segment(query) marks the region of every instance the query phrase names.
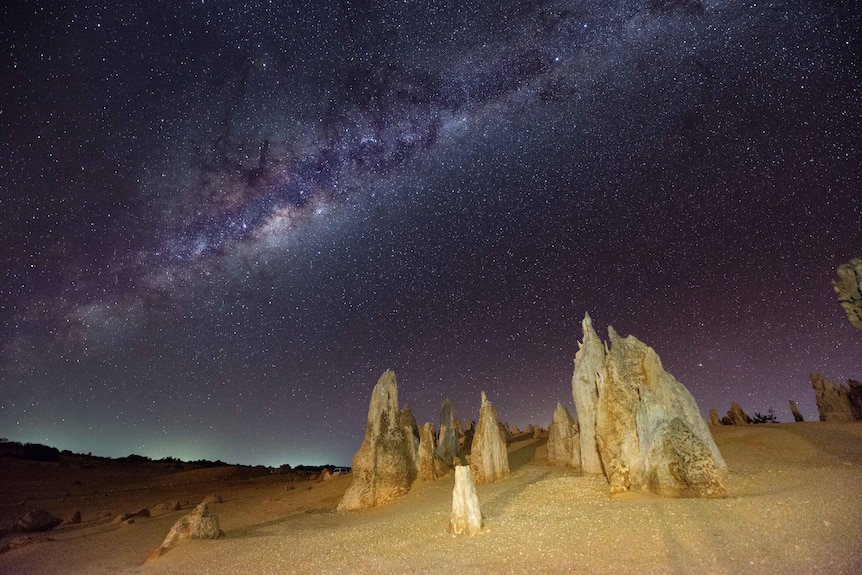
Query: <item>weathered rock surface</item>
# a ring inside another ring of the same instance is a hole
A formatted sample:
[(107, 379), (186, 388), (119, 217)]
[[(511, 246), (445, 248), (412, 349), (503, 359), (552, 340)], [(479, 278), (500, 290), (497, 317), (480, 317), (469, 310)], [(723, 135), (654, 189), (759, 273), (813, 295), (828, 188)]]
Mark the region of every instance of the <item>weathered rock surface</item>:
[(579, 342), (574, 361), (574, 371), (572, 381), (572, 391), (580, 432), (581, 461), (582, 469), (585, 473), (600, 474), (604, 472), (596, 438), (596, 425), (598, 398), (597, 375), (605, 372), (605, 346), (594, 331), (589, 314), (585, 314), (582, 324), (583, 342)]
[(432, 480), (437, 479), (446, 475), (450, 469), (438, 455), (438, 447), (436, 441), (436, 430), (434, 424), (429, 422), (419, 428), (419, 434), (420, 438), (418, 450), (418, 478), (426, 480)]
[(752, 420), (743, 410), (739, 404), (732, 401), (731, 408), (727, 413), (727, 417), (731, 425), (744, 425), (751, 424)]
[(837, 385), (830, 380), (817, 373), (812, 373), (810, 376), (821, 421), (836, 421), (840, 422), (855, 421), (862, 419), (859, 409), (855, 407), (851, 401), (851, 393), (848, 387)]
[(455, 485), (453, 491), (452, 513), (449, 525), (449, 532), (458, 535), (473, 535), (482, 531), (482, 516), (478, 497), (472, 477), (470, 466), (455, 466)]
[(793, 416), (795, 422), (804, 422), (804, 418), (799, 410), (797, 405), (795, 401), (789, 400), (790, 409)]
[(399, 418), (399, 423), (405, 436), (405, 441), (408, 447), (409, 458), (413, 466), (418, 470), (419, 463), (418, 458), (419, 443), (420, 441), (419, 432), (416, 420), (409, 405), (405, 404), (400, 413)]
[(506, 438), (501, 430), (496, 407), (488, 401), (484, 390), (481, 394), (481, 404), (478, 423), (474, 433), (469, 457), (471, 472), (476, 484), (482, 484), (491, 483), (508, 475), (510, 471), (506, 443)]
[(717, 411), (713, 408), (710, 408), (709, 413), (710, 425), (716, 425), (714, 426), (722, 425), (722, 422), (718, 415)]
[(217, 539), (225, 534), (220, 529), (218, 516), (210, 510), (207, 503), (202, 502), (190, 513), (180, 518), (172, 527), (160, 547), (149, 556), (148, 562), (154, 561), (163, 555), (166, 551), (187, 539)]
[(418, 431), (414, 437), (410, 420), (415, 427), (415, 420), (411, 414), (402, 421), (402, 414), (399, 410), (396, 377), (394, 371), (388, 370), (382, 374), (373, 390), (368, 413), (364, 439), (352, 462), (352, 482), (338, 506), (339, 511), (370, 508), (384, 504), (406, 494), (417, 476), (416, 453), (418, 446)]
[(558, 403), (554, 413), (552, 422), (549, 427), (549, 435), (547, 445), (549, 463), (558, 466), (578, 468), (581, 464), (580, 449), (580, 435), (578, 425), (569, 412), (562, 404)]
[(454, 465), (454, 460), (458, 456), (459, 444), (459, 433), (456, 427), (453, 412), (451, 400), (447, 397), (442, 402), (440, 416), (440, 428), (437, 443), (437, 455), (444, 465), (451, 469)]
[(48, 531), (56, 527), (62, 523), (62, 519), (56, 517), (44, 510), (40, 509), (34, 509), (18, 519), (11, 531), (28, 533)]
[(844, 309), (851, 324), (857, 328), (862, 330), (862, 259), (853, 259), (846, 263), (841, 265), (837, 268), (838, 280), (833, 282), (833, 287), (838, 296), (839, 302)]
[[(664, 369), (656, 352), (633, 336), (622, 338), (609, 326), (610, 347), (602, 345), (587, 316), (583, 322), (584, 340), (576, 356), (573, 384), (573, 398), (577, 389), (583, 392), (596, 388), (595, 419), (596, 445), (612, 495), (632, 489), (646, 489), (663, 496), (680, 497), (719, 497), (727, 495), (720, 478), (727, 468), (701, 415), (695, 401), (686, 388)], [(589, 394), (582, 392), (578, 400), (590, 407)], [(580, 419), (582, 449), (586, 421)], [(584, 451), (580, 455), (584, 464)]]

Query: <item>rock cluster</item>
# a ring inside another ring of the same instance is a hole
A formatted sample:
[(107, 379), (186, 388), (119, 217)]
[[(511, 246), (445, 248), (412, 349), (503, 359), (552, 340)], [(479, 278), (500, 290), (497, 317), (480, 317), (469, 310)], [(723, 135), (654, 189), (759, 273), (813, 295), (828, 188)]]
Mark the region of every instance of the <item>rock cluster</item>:
[(821, 421), (853, 421), (862, 420), (862, 384), (853, 380), (848, 380), (848, 386), (837, 385), (828, 379), (817, 373), (812, 373), (810, 376)]
[(509, 464), (506, 444), (507, 440), (504, 428), (499, 422), (496, 407), (488, 401), (484, 390), (481, 394), (481, 404), (478, 423), (473, 436), (469, 459), (472, 476), (477, 484), (485, 484), (490, 483), (509, 475)]
[(587, 314), (582, 323), (584, 335), (576, 355), (572, 385), (573, 397), (579, 417), (581, 441), (581, 460), (584, 471), (594, 473), (597, 467), (605, 473), (612, 495), (632, 489), (646, 489), (663, 496), (678, 497), (721, 497), (727, 494), (720, 480), (726, 466), (699, 411), (694, 399), (685, 387), (664, 370), (656, 352), (633, 336), (622, 338), (612, 328), (608, 328), (610, 346), (604, 345), (593, 329), (590, 318)]
[(382, 374), (374, 388), (370, 402), (364, 439), (352, 462), (352, 482), (338, 506), (339, 511), (370, 508), (381, 505), (406, 494), (417, 476), (418, 429), (415, 433), (415, 419), (407, 409), (399, 412), (396, 376), (393, 371), (387, 370)]
[(549, 463), (553, 465), (576, 468), (581, 466), (580, 447), (580, 435), (578, 425), (569, 412), (562, 404), (558, 403), (554, 413), (552, 422), (549, 427), (549, 435), (547, 445)]
[(731, 408), (727, 413), (726, 417), (721, 420), (726, 425), (744, 425), (751, 424), (752, 422), (751, 418), (747, 415), (738, 403), (732, 401)]
[(452, 513), (449, 525), (450, 532), (457, 535), (473, 535), (482, 531), (482, 517), (478, 497), (472, 477), (470, 466), (455, 466), (455, 485), (453, 491)]
[(862, 330), (862, 259), (853, 259), (846, 263), (841, 265), (837, 268), (838, 280), (833, 282), (833, 287), (838, 296), (839, 301), (844, 309), (851, 324)]

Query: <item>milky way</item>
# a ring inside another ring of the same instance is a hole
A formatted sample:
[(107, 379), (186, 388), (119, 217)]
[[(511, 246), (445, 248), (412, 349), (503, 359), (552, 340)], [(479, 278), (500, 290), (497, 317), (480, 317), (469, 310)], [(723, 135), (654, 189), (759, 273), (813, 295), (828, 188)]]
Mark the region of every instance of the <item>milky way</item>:
[(846, 320), (831, 287), (837, 265), (862, 254), (860, 147), (859, 11), (850, 3), (716, 2), (689, 0), (561, 1), (466, 5), (461, 2), (238, 3), (221, 1), (123, 6), (94, 3), (15, 2), (3, 5), (0, 203), (2, 232), (0, 435), (108, 455), (202, 457), (247, 463), (348, 463), (361, 438), (370, 389), (383, 369), (396, 370), (401, 396), (421, 421), (436, 420), (442, 397), (452, 397), (457, 418), (475, 419), (480, 389), (486, 391), (505, 421), (547, 425), (558, 400), (571, 405), (570, 378), (583, 314), (652, 345), (668, 369), (693, 392), (703, 412), (739, 401), (749, 413), (771, 410), (788, 421), (787, 399), (796, 399), (809, 419), (817, 416), (807, 373), (816, 370), (837, 381), (862, 376), (862, 336)]

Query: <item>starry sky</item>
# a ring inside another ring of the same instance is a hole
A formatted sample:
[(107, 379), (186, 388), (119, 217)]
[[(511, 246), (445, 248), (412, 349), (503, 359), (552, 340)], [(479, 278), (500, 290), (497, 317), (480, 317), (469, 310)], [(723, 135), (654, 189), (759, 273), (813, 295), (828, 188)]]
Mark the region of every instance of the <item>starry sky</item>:
[(862, 335), (846, 318), (831, 287), (837, 265), (862, 255), (862, 89), (860, 81), (860, 9), (854, 1), (580, 0), (465, 2), (459, 0), (238, 2), (221, 0), (130, 2), (9, 0), (0, 11), (0, 436), (102, 455), (201, 458), (251, 464), (347, 464), (361, 442), (371, 389), (385, 368), (397, 371), (400, 398), (422, 422), (438, 419), (442, 398), (452, 397), (456, 418), (476, 419), (482, 389), (509, 424), (548, 424), (557, 401), (572, 408), (570, 376), (585, 311), (603, 336), (607, 325), (652, 345), (672, 374), (693, 393), (704, 415), (713, 406), (722, 414), (737, 400), (749, 414), (773, 409), (780, 420), (791, 420), (786, 401), (795, 398), (808, 419), (818, 416), (807, 374), (817, 370), (838, 383), (862, 377)]

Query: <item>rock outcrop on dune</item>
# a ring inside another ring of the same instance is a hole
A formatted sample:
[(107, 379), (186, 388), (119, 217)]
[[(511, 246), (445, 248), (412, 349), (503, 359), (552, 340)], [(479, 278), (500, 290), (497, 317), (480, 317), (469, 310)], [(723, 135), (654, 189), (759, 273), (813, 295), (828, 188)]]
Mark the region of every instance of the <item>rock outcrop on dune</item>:
[(727, 414), (725, 423), (729, 425), (744, 425), (751, 424), (752, 420), (744, 411), (738, 403), (732, 401), (731, 407)]
[(797, 405), (794, 400), (789, 400), (790, 409), (793, 416), (795, 422), (804, 422), (804, 418), (799, 410)]
[[(593, 409), (591, 389), (595, 388), (595, 440), (602, 467), (613, 495), (632, 489), (646, 489), (663, 496), (674, 497), (721, 497), (727, 495), (720, 478), (727, 468), (706, 424), (701, 417), (695, 400), (684, 386), (664, 370), (656, 352), (633, 336), (622, 338), (612, 328), (608, 328), (610, 346), (603, 345), (594, 331), (588, 314), (583, 321), (584, 339), (576, 355), (573, 382), (573, 395), (579, 415), (582, 448), (581, 457), (584, 466), (584, 430), (589, 424), (585, 416)], [(587, 407), (582, 414), (581, 404)]]
[(846, 263), (841, 265), (837, 268), (838, 280), (833, 282), (833, 287), (838, 296), (839, 302), (844, 309), (851, 324), (857, 328), (862, 330), (862, 259), (853, 259)]
[(459, 445), (459, 434), (455, 422), (451, 400), (447, 397), (442, 401), (440, 416), (440, 427), (437, 442), (437, 456), (446, 467), (452, 468), (458, 455)]
[(549, 427), (549, 433), (547, 447), (549, 463), (556, 466), (577, 468), (581, 467), (580, 446), (580, 435), (577, 422), (572, 417), (568, 410), (559, 402), (554, 413), (552, 422)]
[(579, 425), (582, 469), (585, 473), (602, 474), (603, 469), (596, 439), (596, 414), (598, 399), (597, 374), (605, 372), (605, 346), (594, 331), (589, 314), (585, 314), (582, 324), (583, 341), (578, 343), (578, 348), (574, 360), (574, 371), (572, 381), (572, 393)]
[(482, 516), (478, 497), (472, 477), (470, 466), (455, 466), (455, 484), (453, 492), (452, 512), (449, 525), (449, 531), (456, 535), (473, 535), (482, 531)]
[(481, 404), (478, 423), (473, 435), (469, 460), (472, 475), (476, 484), (484, 484), (491, 483), (508, 475), (510, 471), (505, 437), (498, 418), (496, 407), (488, 401), (484, 390), (481, 394)]
[(815, 398), (821, 421), (836, 421), (840, 422), (855, 421), (862, 419), (862, 385), (849, 379), (850, 388), (842, 385), (837, 385), (830, 380), (817, 373), (812, 373), (810, 377), (815, 394)]
[(218, 517), (215, 513), (211, 512), (206, 502), (202, 502), (190, 513), (180, 518), (174, 525), (159, 548), (149, 556), (148, 562), (154, 561), (163, 555), (166, 551), (187, 539), (217, 539), (225, 535), (220, 529)]
[(410, 420), (415, 428), (415, 420), (411, 415), (403, 417), (399, 410), (396, 377), (394, 371), (388, 370), (382, 374), (374, 388), (370, 402), (364, 439), (352, 462), (352, 482), (338, 506), (339, 511), (370, 508), (381, 505), (406, 494), (417, 475), (416, 455), (418, 436), (414, 445), (414, 435)]
[(709, 413), (709, 421), (710, 425), (718, 426), (723, 424), (717, 412), (714, 408), (710, 408)]

